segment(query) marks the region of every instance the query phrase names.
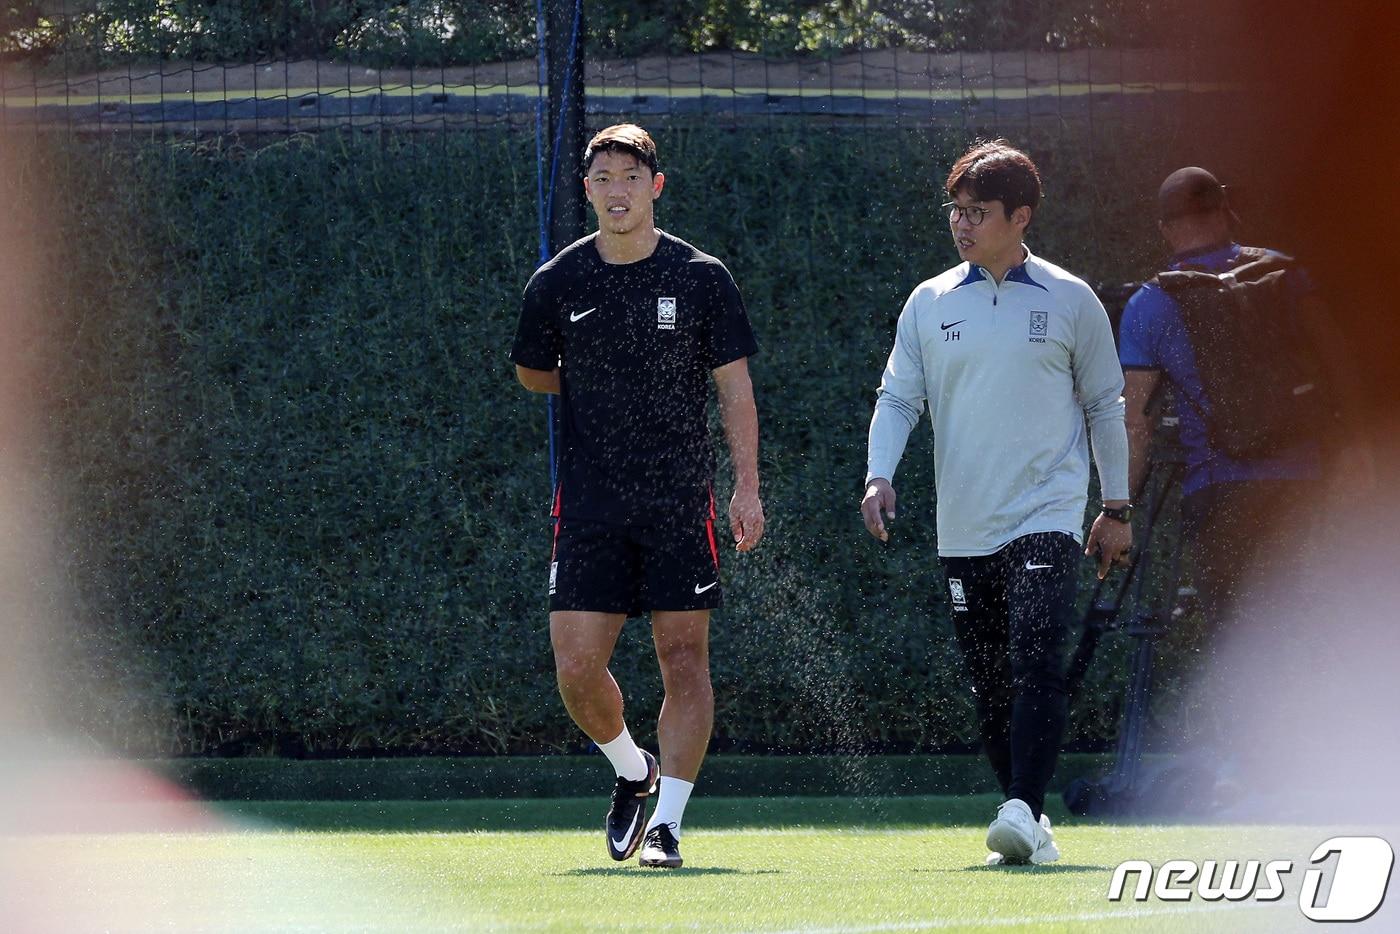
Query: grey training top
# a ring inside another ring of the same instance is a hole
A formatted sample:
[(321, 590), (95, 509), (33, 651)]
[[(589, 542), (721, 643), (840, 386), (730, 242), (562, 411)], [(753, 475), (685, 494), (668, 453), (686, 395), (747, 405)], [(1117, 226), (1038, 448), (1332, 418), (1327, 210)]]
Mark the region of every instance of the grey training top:
[(1124, 420), (1123, 379), (1108, 318), (1100, 301), (1082, 280), (1028, 252), (1024, 263), (1010, 270), (999, 285), (983, 268), (966, 262), (914, 288), (899, 317), (896, 340), (883, 375), (869, 434), (867, 481), (880, 476), (891, 482), (911, 431), (927, 403), (933, 425), (938, 551), (941, 556), (991, 555), (1016, 538), (1037, 532), (1062, 531), (1082, 542), (1089, 467), (1086, 422), (1105, 500), (1127, 499), (1128, 448)]

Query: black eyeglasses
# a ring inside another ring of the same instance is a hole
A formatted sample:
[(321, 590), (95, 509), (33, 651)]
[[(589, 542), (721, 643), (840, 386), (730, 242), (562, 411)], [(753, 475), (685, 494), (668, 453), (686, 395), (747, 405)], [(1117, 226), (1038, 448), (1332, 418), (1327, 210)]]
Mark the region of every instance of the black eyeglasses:
[(987, 215), (991, 213), (991, 209), (971, 205), (964, 207), (952, 202), (947, 202), (941, 206), (947, 210), (950, 221), (955, 223), (965, 216), (973, 227), (981, 224)]

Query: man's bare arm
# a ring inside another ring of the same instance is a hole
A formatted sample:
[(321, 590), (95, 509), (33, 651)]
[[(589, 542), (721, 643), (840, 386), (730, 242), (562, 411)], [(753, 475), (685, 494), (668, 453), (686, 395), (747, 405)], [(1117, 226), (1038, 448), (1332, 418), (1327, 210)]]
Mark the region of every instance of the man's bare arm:
[(746, 358), (741, 358), (713, 370), (722, 421), (735, 473), (734, 492), (729, 511), (731, 528), (738, 551), (748, 551), (757, 545), (763, 534), (765, 520), (759, 494), (758, 453), (758, 420)]
[(1130, 369), (1124, 371), (1125, 422), (1129, 445), (1129, 496), (1140, 495), (1149, 465), (1149, 454), (1153, 428), (1146, 410), (1161, 377), (1161, 372), (1157, 370)]

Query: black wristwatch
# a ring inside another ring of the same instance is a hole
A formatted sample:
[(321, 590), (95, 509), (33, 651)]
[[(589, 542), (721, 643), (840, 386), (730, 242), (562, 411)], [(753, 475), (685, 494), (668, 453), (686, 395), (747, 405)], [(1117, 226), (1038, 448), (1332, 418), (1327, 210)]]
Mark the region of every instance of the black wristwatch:
[(1102, 506), (1102, 515), (1108, 518), (1127, 524), (1131, 523), (1133, 508), (1132, 504), (1127, 504), (1120, 507), (1114, 507)]

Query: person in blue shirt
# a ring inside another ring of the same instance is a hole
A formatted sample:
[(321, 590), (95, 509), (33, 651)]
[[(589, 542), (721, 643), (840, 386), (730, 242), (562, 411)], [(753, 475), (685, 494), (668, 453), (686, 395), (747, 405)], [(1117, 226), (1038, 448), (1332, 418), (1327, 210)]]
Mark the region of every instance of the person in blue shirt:
[[(1318, 503), (1323, 492), (1324, 453), (1320, 438), (1340, 439), (1338, 461), (1353, 492), (1362, 492), (1374, 485), (1374, 466), (1359, 423), (1359, 392), (1345, 365), (1345, 350), (1335, 345), (1321, 348), (1336, 398), (1341, 420), (1314, 438), (1265, 456), (1245, 460), (1232, 457), (1211, 445), (1206, 420), (1211, 408), (1177, 301), (1155, 281), (1148, 281), (1128, 301), (1119, 329), (1119, 353), (1125, 376), (1125, 415), (1130, 447), (1130, 491), (1140, 490), (1148, 468), (1152, 426), (1146, 410), (1163, 376), (1173, 388), (1185, 461), (1182, 508), (1186, 534), (1192, 543), (1196, 583), (1209, 628), (1216, 632), (1244, 606), (1245, 586), (1259, 572), (1276, 579), (1296, 572), (1302, 557), (1306, 509)], [(1173, 254), (1169, 268), (1221, 273), (1238, 264), (1242, 247), (1232, 237), (1239, 221), (1219, 180), (1204, 168), (1186, 167), (1169, 174), (1158, 191), (1159, 228)], [(1293, 315), (1322, 313), (1318, 290), (1305, 270), (1295, 265), (1286, 273), (1285, 290), (1293, 307), (1278, 310)]]

